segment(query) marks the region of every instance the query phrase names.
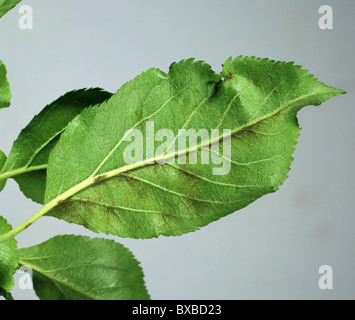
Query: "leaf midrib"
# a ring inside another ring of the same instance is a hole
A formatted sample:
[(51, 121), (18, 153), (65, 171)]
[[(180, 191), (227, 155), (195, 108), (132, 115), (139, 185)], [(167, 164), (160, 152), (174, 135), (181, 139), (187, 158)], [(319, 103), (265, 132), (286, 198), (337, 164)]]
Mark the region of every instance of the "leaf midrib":
[(149, 119), (158, 113), (166, 107), (170, 101), (171, 101), (181, 94), (182, 92), (188, 88), (188, 86), (186, 86), (173, 96), (172, 96), (161, 106), (151, 114), (143, 118), (136, 123), (133, 127), (128, 130), (127, 131), (115, 146), (108, 154), (98, 166), (95, 170), (91, 175), (90, 177), (95, 176), (95, 175), (102, 167), (107, 161), (113, 153), (114, 153), (124, 140), (130, 133), (130, 132), (138, 126), (145, 121)]
[[(25, 173), (34, 172), (32, 171), (46, 170), (48, 165), (46, 164), (34, 166), (31, 166), (31, 164), (34, 160), (44, 148), (48, 145), (56, 138), (65, 130), (65, 127), (50, 137), (49, 139), (36, 150), (35, 150), (33, 155), (28, 161), (25, 165), (18, 167), (20, 168), (13, 169), (15, 165), (12, 166), (10, 170), (7, 170), (0, 173), (0, 180), (6, 179), (12, 177), (14, 177)], [(4, 169), (6, 166), (6, 162), (3, 167)]]
[(208, 140), (208, 141), (202, 144), (197, 145), (194, 147), (168, 154), (146, 160), (141, 161), (131, 165), (129, 165), (94, 176), (92, 174), (89, 179), (98, 180), (102, 181), (102, 180), (110, 178), (129, 171), (143, 167), (147, 164), (162, 162), (166, 162), (171, 159), (179, 157), (199, 150), (217, 142), (223, 139), (228, 138), (254, 125), (274, 116), (280, 112), (290, 107), (294, 104), (312, 96), (327, 92), (327, 90), (323, 90), (323, 92), (319, 92), (305, 95), (293, 100), (287, 104), (282, 106), (275, 111), (266, 115), (263, 117), (236, 129), (227, 134), (222, 135), (217, 138)]
[(35, 151), (34, 154), (29, 160), (25, 166), (22, 167), (28, 169), (29, 168), (31, 164), (42, 150), (48, 145), (56, 138), (62, 133), (63, 133), (66, 128), (66, 127), (57, 132), (51, 137)]

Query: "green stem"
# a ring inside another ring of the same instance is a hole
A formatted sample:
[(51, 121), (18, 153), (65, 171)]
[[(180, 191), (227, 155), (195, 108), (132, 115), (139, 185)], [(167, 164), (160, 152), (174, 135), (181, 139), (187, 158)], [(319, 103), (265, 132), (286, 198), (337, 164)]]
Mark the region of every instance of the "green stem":
[(32, 224), (38, 219), (45, 214), (42, 210), (46, 208), (46, 206), (45, 206), (34, 215), (22, 224), (19, 226), (13, 229), (7, 233), (0, 236), (0, 243), (14, 237), (16, 235), (24, 230)]
[(14, 237), (18, 234), (23, 231), (31, 225), (41, 217), (48, 213), (51, 210), (58, 205), (78, 192), (84, 189), (94, 183), (95, 178), (88, 178), (81, 183), (72, 188), (55, 198), (51, 201), (46, 204), (35, 214), (19, 226), (13, 229), (7, 233), (0, 236), (0, 243)]
[(35, 166), (27, 168), (21, 168), (6, 172), (0, 174), (0, 181), (3, 180), (26, 173), (32, 172), (35, 171), (43, 170), (47, 169), (48, 164), (44, 164), (46, 165)]

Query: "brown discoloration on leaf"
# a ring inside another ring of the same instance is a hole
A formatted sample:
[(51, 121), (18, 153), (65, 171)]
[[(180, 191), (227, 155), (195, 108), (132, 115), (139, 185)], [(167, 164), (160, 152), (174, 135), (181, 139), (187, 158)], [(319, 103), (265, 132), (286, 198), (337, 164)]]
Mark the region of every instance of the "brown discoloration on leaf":
[(124, 181), (129, 185), (136, 195), (138, 194), (141, 199), (144, 195), (142, 192), (142, 190), (139, 185), (139, 180), (133, 179), (135, 178), (127, 174), (122, 174), (121, 173), (120, 178)]
[(109, 177), (105, 174), (103, 174), (98, 176), (94, 179), (94, 183), (97, 183), (107, 179)]
[(232, 79), (232, 75), (229, 71), (227, 75), (225, 78), (225, 80), (227, 80)]
[(53, 215), (49, 213), (49, 215), (54, 216), (60, 219), (63, 219), (70, 223), (77, 223), (78, 220), (83, 226), (87, 228), (89, 227), (85, 220), (78, 212), (76, 209), (74, 204), (70, 202), (70, 199), (67, 200), (63, 201), (62, 200), (61, 204), (56, 207), (55, 214), (53, 214)]
[(67, 201), (67, 199), (63, 200), (61, 198), (58, 202), (58, 206), (62, 204), (66, 201)]

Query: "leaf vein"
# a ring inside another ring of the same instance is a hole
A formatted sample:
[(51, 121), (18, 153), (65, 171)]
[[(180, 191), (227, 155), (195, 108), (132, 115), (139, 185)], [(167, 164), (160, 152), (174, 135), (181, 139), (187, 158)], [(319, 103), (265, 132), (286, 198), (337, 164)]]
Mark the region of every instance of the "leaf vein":
[(173, 164), (168, 163), (166, 164), (178, 170), (186, 173), (199, 179), (206, 181), (206, 182), (218, 185), (229, 187), (238, 188), (243, 188), (256, 187), (258, 186), (252, 185), (242, 185), (230, 184), (217, 181), (211, 180), (205, 177), (199, 175), (183, 168)]
[(159, 211), (142, 209), (139, 209), (127, 207), (115, 205), (104, 203), (88, 199), (74, 197), (67, 200), (66, 199), (67, 202), (76, 201), (90, 204), (94, 205), (103, 206), (112, 209), (126, 210), (129, 211), (147, 213), (155, 213), (163, 215), (168, 215), (173, 216), (173, 214), (168, 213)]
[[(158, 188), (164, 191), (175, 195), (181, 197), (187, 198), (196, 201), (200, 202), (204, 202), (218, 204), (224, 205), (227, 203), (226, 202), (216, 201), (217, 200), (202, 199), (190, 196), (167, 188), (147, 180), (130, 174), (124, 173), (122, 173), (122, 175), (139, 181), (149, 185), (153, 187)], [(229, 203), (234, 203), (238, 201), (231, 201), (233, 202), (228, 202)]]
[(123, 136), (115, 146), (103, 160), (91, 175), (90, 177), (94, 177), (96, 174), (102, 167), (121, 144), (124, 140), (131, 132), (134, 129), (142, 123), (147, 120), (151, 118), (161, 111), (162, 110), (174, 99), (179, 96), (182, 92), (186, 90), (189, 86), (186, 86), (175, 95), (169, 98), (162, 106), (152, 113), (144, 118), (138, 121), (133, 127), (126, 131), (126, 132)]

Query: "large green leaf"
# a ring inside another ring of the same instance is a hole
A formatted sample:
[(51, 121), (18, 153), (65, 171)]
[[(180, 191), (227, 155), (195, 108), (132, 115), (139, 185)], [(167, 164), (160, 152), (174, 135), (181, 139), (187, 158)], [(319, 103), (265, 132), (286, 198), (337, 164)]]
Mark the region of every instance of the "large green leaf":
[(18, 3), (22, 1), (23, 0), (0, 0), (0, 18), (4, 15), (9, 11), (15, 7)]
[(0, 108), (3, 108), (11, 106), (10, 105), (11, 96), (11, 92), (9, 87), (9, 83), (8, 83), (6, 74), (7, 74), (6, 68), (2, 61), (0, 59)]
[(150, 299), (146, 289), (141, 268), (131, 252), (120, 244), (108, 239), (91, 239), (87, 237), (68, 235), (64, 236), (57, 236), (39, 245), (24, 249), (20, 249), (20, 263), (33, 269), (33, 276), (34, 288), (40, 299), (45, 300), (133, 300)]
[[(343, 91), (322, 84), (300, 67), (290, 63), (272, 61), (265, 59), (240, 57), (226, 60), (221, 74), (217, 74), (205, 63), (191, 59), (172, 65), (168, 75), (156, 69), (150, 69), (122, 87), (113, 97), (99, 107), (87, 109), (69, 125), (49, 158), (46, 198), (47, 208), (53, 208), (49, 215), (82, 225), (91, 230), (125, 237), (142, 238), (176, 235), (190, 232), (246, 206), (263, 195), (277, 190), (286, 178), (292, 161), (292, 154), (300, 131), (296, 116), (297, 111), (307, 105), (318, 105), (330, 97), (338, 95)], [(145, 152), (152, 150), (150, 138), (161, 129), (170, 129), (179, 142), (180, 129), (208, 130), (219, 129), (197, 142), (187, 141), (186, 146), (176, 143), (173, 149), (168, 148), (172, 141), (165, 145), (165, 152), (159, 153), (157, 148), (162, 142), (156, 142), (153, 149), (158, 152), (146, 156)], [(124, 154), (132, 145), (130, 134), (139, 131), (143, 136), (143, 146), (131, 153), (135, 156), (144, 150), (143, 158), (128, 164)], [(218, 156), (230, 170), (223, 174), (217, 172), (212, 156)], [(202, 164), (201, 155), (210, 150), (208, 156), (209, 164)], [(230, 138), (231, 153), (229, 157), (223, 156)], [(227, 141), (225, 149), (221, 143), (216, 149), (216, 142)], [(153, 123), (154, 129), (153, 135), (149, 132)], [(193, 162), (197, 153), (198, 164)], [(181, 161), (186, 155), (186, 164)]]
[[(13, 276), (18, 266), (18, 256), (17, 243), (15, 239), (10, 239), (0, 243), (0, 288), (4, 289), (3, 294), (5, 290), (6, 291), (10, 291), (14, 288), (14, 283)], [(0, 216), (0, 235), (4, 234), (12, 230), (12, 228), (3, 217)]]
[(66, 94), (47, 106), (37, 115), (32, 120), (21, 132), (14, 143), (6, 163), (1, 171), (0, 178), (13, 177), (18, 183), (21, 189), (26, 196), (39, 203), (43, 203), (44, 197), (46, 178), (46, 170), (49, 154), (57, 142), (61, 134), (65, 129), (69, 122), (82, 112), (84, 108), (101, 103), (113, 95), (96, 87), (92, 89), (83, 89), (70, 92)]

